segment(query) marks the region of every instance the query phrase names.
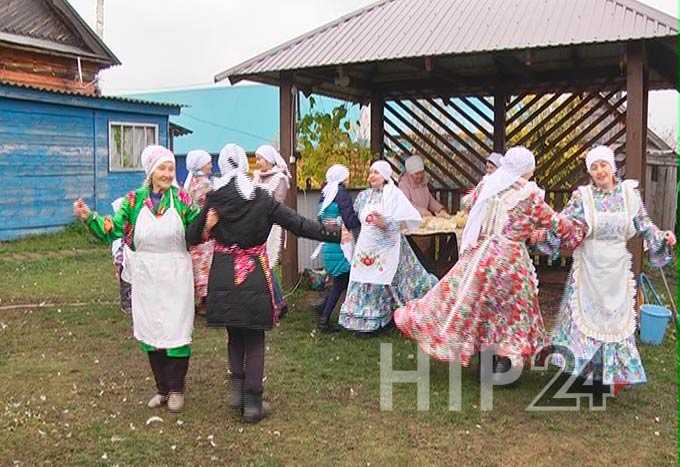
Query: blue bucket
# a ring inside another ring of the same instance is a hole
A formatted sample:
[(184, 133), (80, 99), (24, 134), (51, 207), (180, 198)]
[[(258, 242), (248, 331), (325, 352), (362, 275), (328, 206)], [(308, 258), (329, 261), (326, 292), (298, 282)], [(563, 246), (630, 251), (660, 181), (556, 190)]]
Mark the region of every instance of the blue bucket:
[(663, 341), (667, 326), (671, 318), (672, 314), (668, 308), (662, 306), (649, 304), (645, 304), (641, 306), (640, 335), (641, 342), (653, 345), (660, 345)]

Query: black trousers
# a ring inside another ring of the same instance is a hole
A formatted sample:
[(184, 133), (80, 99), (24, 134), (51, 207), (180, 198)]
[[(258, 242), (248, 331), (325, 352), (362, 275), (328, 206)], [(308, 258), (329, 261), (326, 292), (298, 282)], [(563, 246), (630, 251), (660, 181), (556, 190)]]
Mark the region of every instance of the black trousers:
[(331, 289), (325, 299), (320, 317), (322, 321), (327, 321), (330, 317), (342, 293), (347, 290), (349, 279), (349, 272), (333, 277), (333, 281)]
[(170, 392), (183, 393), (185, 388), (185, 380), (189, 365), (189, 357), (168, 357), (165, 349), (161, 349), (152, 352), (148, 352), (149, 361), (155, 380), (158, 393), (166, 395)]
[(265, 334), (264, 330), (253, 330), (244, 328), (227, 326), (228, 342), (228, 350), (229, 364), (232, 377), (244, 380), (244, 392), (259, 393), (263, 391), (264, 360), (265, 350)]

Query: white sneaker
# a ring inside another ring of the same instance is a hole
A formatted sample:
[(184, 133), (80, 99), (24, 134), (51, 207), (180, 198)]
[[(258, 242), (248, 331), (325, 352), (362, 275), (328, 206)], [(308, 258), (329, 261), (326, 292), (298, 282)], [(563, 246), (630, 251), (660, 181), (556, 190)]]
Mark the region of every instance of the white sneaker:
[(168, 410), (171, 412), (181, 412), (184, 406), (184, 394), (180, 393), (170, 393), (167, 400)]
[(167, 403), (168, 401), (168, 395), (156, 394), (149, 401), (147, 405), (150, 408), (158, 408)]

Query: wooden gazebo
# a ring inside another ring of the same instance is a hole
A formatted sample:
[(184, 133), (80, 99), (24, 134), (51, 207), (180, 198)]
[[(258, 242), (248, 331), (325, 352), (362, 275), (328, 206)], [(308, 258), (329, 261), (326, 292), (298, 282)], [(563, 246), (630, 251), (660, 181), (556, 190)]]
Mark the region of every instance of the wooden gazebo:
[[(677, 89), (677, 19), (633, 0), (383, 0), (316, 29), (218, 74), (214, 80), (234, 83), (245, 80), (277, 85), (280, 89), (280, 149), (295, 175), (295, 93), (320, 94), (371, 105), (371, 152), (382, 158), (387, 150), (405, 149), (403, 141), (428, 157), (431, 174), (450, 185), (453, 200), (450, 205), (456, 208), (460, 191), (475, 184), (482, 177), (482, 162), (490, 150), (502, 151), (510, 145), (523, 144), (535, 150), (538, 161), (537, 177), (558, 209), (564, 204), (565, 195), (585, 176), (578, 159), (593, 143), (614, 145), (626, 177), (638, 179), (645, 190), (647, 106), (649, 89)], [(285, 279), (288, 284), (297, 277), (297, 243), (289, 239), (283, 262)], [(289, 192), (289, 205), (296, 207), (297, 187)], [(641, 244), (637, 243), (635, 268), (640, 271)]]

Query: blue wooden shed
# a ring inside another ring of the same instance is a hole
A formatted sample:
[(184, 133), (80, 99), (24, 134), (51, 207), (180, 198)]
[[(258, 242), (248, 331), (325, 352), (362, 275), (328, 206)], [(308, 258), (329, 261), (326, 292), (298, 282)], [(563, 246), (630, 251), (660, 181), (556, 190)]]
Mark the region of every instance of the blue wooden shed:
[(142, 183), (144, 174), (140, 161), (141, 150), (148, 144), (169, 145), (169, 116), (180, 114), (180, 105), (151, 102), (129, 98), (82, 95), (74, 92), (50, 90), (31, 86), (0, 81), (0, 185), (4, 194), (0, 199), (0, 242), (31, 234), (44, 233), (60, 229), (73, 222), (72, 203), (80, 196), (93, 208), (102, 213), (111, 213), (111, 202)]

